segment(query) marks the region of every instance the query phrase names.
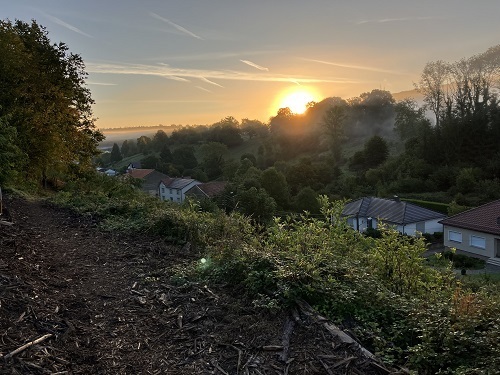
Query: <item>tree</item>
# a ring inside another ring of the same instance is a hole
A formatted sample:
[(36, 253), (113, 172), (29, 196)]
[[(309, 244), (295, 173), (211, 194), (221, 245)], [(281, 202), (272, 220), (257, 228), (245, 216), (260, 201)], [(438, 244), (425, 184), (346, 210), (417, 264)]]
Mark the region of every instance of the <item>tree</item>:
[(347, 116), (347, 105), (344, 101), (344, 104), (339, 104), (332, 107), (328, 109), (324, 116), (323, 121), (323, 125), (325, 129), (325, 132), (329, 139), (331, 144), (332, 154), (335, 162), (339, 162), (341, 158), (342, 154), (342, 142), (344, 139), (344, 128)]
[(179, 165), (186, 169), (192, 169), (194, 168), (199, 164), (194, 153), (194, 149), (192, 146), (184, 145), (175, 149), (172, 154), (173, 163), (177, 166)]
[(309, 187), (305, 187), (300, 191), (294, 199), (294, 209), (298, 212), (302, 212), (306, 211), (312, 214), (320, 214), (320, 204), (318, 200), (318, 195), (313, 189)]
[(252, 217), (256, 221), (260, 223), (265, 223), (270, 221), (274, 215), (276, 210), (276, 203), (273, 198), (271, 198), (263, 188), (252, 187), (247, 190), (239, 190), (236, 195), (237, 205), (238, 210), (243, 213)]
[(241, 155), (240, 160), (243, 161), (245, 159), (247, 159), (251, 161), (254, 167), (255, 166), (257, 165), (257, 160), (254, 154), (250, 153), (245, 153)]
[(224, 156), (227, 151), (227, 145), (217, 142), (210, 142), (202, 145), (199, 151), (202, 158), (202, 162), (205, 173), (207, 174), (209, 178), (214, 178), (220, 176), (222, 173), (224, 165)]
[(110, 157), (110, 161), (111, 163), (115, 163), (122, 160), (123, 159), (119, 146), (115, 143), (114, 142), (112, 149)]
[(160, 152), (160, 160), (164, 163), (170, 163), (173, 161), (173, 157), (171, 152), (169, 146), (165, 144), (162, 148)]
[(445, 86), (448, 79), (449, 69), (449, 65), (440, 60), (433, 62), (427, 63), (423, 70), (419, 84), (416, 86), (417, 90), (424, 95), (424, 99), (430, 110), (434, 113), (436, 121), (436, 126), (439, 128), (441, 112), (444, 105), (445, 97)]
[(124, 140), (122, 144), (121, 149), (121, 153), (123, 157), (127, 157), (132, 156), (138, 153), (139, 153), (139, 151), (137, 147), (137, 142), (133, 140)]
[(158, 130), (155, 134), (152, 140), (152, 148), (156, 151), (161, 151), (164, 146), (168, 144), (169, 140), (169, 138), (167, 134), (162, 130)]
[(365, 166), (368, 168), (374, 168), (386, 161), (389, 154), (389, 151), (387, 143), (382, 137), (378, 136), (374, 136), (365, 143), (363, 154), (364, 152), (365, 159)]
[(137, 147), (139, 151), (145, 155), (149, 153), (152, 149), (152, 142), (151, 138), (148, 137), (143, 135), (144, 136), (140, 136), (137, 140)]
[(263, 137), (269, 134), (269, 129), (267, 125), (258, 120), (250, 120), (246, 118), (242, 120), (240, 126), (242, 133), (246, 135), (251, 139), (254, 137)]
[(415, 101), (411, 99), (405, 99), (395, 105), (396, 116), (394, 129), (399, 135), (401, 140), (406, 140), (420, 136), (422, 133), (423, 129), (429, 126), (429, 121), (425, 116), (425, 108), (419, 107)]
[(234, 117), (228, 116), (217, 123), (213, 124), (209, 129), (207, 133), (207, 140), (214, 142), (222, 143), (229, 147), (233, 147), (239, 145), (243, 143), (243, 139), (241, 136), (241, 131), (239, 128), (239, 123)]
[(49, 177), (91, 167), (91, 159), (98, 154), (97, 145), (103, 138), (102, 134), (96, 130), (92, 110), (93, 101), (89, 90), (85, 85), (86, 74), (84, 63), (80, 56), (69, 52), (65, 43), (52, 44), (44, 27), (33, 21), (29, 24), (18, 20), (14, 22), (6, 20), (0, 22), (0, 111), (0, 117), (9, 116), (8, 126), (16, 129), (16, 145), (26, 157), (18, 167), (24, 171), (28, 179), (37, 179), (45, 185)]
[(156, 156), (151, 154), (152, 155), (148, 155), (140, 161), (141, 163), (142, 168), (149, 169), (158, 169), (159, 161), (159, 160)]
[(269, 196), (273, 198), (277, 204), (280, 209), (285, 209), (289, 206), (290, 195), (288, 186), (287, 181), (283, 173), (277, 171), (275, 167), (271, 167), (262, 172), (261, 179), (261, 186), (265, 189)]
[(17, 144), (17, 133), (16, 128), (8, 125), (8, 121), (4, 118), (0, 118), (0, 186), (13, 178), (17, 173), (20, 164), (22, 165), (23, 154)]

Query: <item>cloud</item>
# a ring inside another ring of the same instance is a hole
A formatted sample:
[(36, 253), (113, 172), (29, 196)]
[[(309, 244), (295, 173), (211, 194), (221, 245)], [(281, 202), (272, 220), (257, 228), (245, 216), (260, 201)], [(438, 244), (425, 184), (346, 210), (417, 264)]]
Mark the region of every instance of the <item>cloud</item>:
[(209, 90), (203, 87), (199, 86), (194, 86), (197, 88), (203, 91), (211, 93), (212, 91)]
[(184, 78), (171, 75), (167, 76), (164, 76), (165, 79), (173, 80), (175, 81), (186, 82), (190, 82), (190, 80)]
[(155, 57), (154, 60), (158, 60), (181, 61), (192, 61), (215, 60), (219, 60), (233, 58), (237, 58), (243, 56), (252, 56), (268, 54), (275, 54), (285, 52), (282, 50), (256, 50), (254, 51), (246, 51), (224, 52), (212, 52), (204, 53), (189, 55), (183, 55), (173, 56), (171, 55), (159, 57)]
[(365, 20), (361, 20), (354, 23), (358, 25), (370, 23), (380, 23), (399, 22), (416, 21), (425, 20), (438, 19), (438, 17), (433, 17), (427, 16), (429, 17), (411, 17), (391, 18), (379, 19)]
[(387, 73), (397, 75), (408, 75), (407, 73), (396, 71), (383, 69), (375, 67), (365, 66), (356, 65), (350, 64), (345, 64), (314, 59), (302, 58), (302, 60), (314, 62), (322, 64), (335, 66), (345, 68), (353, 69), (370, 71), (383, 73)]
[(215, 82), (211, 81), (204, 77), (200, 77), (198, 78), (205, 82), (219, 87), (223, 88), (223, 86)]
[(114, 83), (97, 82), (91, 81), (87, 81), (86, 84), (90, 85), (107, 86), (115, 86), (118, 84)]
[(194, 38), (201, 40), (203, 40), (203, 38), (190, 31), (179, 25), (155, 13), (151, 12), (150, 11), (150, 15), (155, 18), (164, 22), (172, 26), (179, 31)]
[(243, 63), (255, 68), (259, 70), (268, 71), (269, 71), (269, 69), (265, 67), (263, 67), (259, 65), (248, 60), (239, 60)]
[(69, 24), (56, 17), (52, 16), (48, 14), (45, 13), (43, 14), (53, 22), (59, 25), (86, 37), (92, 38), (94, 37), (84, 32), (76, 27)]
[(174, 77), (188, 79), (193, 78), (222, 87), (218, 84), (210, 80), (254, 81), (267, 82), (281, 82), (301, 84), (322, 83), (331, 83), (352, 84), (363, 83), (359, 81), (340, 78), (310, 77), (293, 77), (276, 74), (240, 72), (238, 71), (216, 70), (189, 69), (175, 68), (165, 65), (126, 64), (112, 63), (96, 63), (88, 62), (86, 65), (87, 72), (92, 73), (108, 74), (127, 75), (140, 75), (157, 76), (165, 78), (169, 78)]

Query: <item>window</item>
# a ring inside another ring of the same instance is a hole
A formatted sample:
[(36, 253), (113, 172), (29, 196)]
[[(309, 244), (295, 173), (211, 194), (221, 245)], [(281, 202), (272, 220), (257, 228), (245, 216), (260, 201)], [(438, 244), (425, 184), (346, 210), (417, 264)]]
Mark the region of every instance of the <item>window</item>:
[(172, 194), (172, 189), (169, 189), (170, 194)]
[(181, 194), (180, 193), (180, 190), (177, 190), (177, 195)]
[(483, 237), (482, 237), (471, 235), (470, 238), (470, 246), (478, 248), (485, 249), (486, 247), (486, 239)]
[(456, 242), (462, 243), (462, 233), (454, 231), (449, 230), (448, 235), (448, 237), (449, 241)]
[(161, 190), (162, 190), (162, 193), (165, 193), (165, 188), (163, 186)]

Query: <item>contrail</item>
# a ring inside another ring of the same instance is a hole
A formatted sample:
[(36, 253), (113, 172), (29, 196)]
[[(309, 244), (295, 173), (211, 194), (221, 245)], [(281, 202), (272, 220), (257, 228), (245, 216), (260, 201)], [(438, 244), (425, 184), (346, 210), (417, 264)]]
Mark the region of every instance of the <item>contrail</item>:
[(94, 37), (90, 35), (77, 28), (76, 27), (69, 24), (56, 17), (47, 14), (44, 15), (55, 23), (68, 29), (84, 36), (91, 38), (93, 38)]
[(355, 65), (351, 64), (343, 64), (314, 59), (302, 58), (302, 60), (314, 62), (329, 65), (346, 68), (362, 70), (377, 72), (394, 74), (397, 75), (407, 75), (407, 73), (404, 73), (396, 71), (388, 70), (372, 67)]
[(269, 71), (269, 69), (265, 67), (263, 67), (259, 65), (248, 60), (239, 60), (243, 63), (260, 70), (265, 71)]
[(203, 77), (199, 77), (201, 80), (207, 83), (223, 88), (224, 86), (221, 85), (215, 82), (209, 80)]
[(167, 23), (183, 33), (203, 41), (203, 38), (190, 31), (179, 25), (155, 13), (151, 12), (150, 13), (151, 16), (160, 20)]

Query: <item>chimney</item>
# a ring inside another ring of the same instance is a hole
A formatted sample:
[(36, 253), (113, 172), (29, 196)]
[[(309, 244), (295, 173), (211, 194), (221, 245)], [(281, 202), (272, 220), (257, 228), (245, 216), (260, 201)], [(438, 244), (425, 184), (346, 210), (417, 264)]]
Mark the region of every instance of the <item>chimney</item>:
[(393, 199), (395, 202), (400, 202), (400, 200), (399, 196), (395, 195), (394, 194)]

